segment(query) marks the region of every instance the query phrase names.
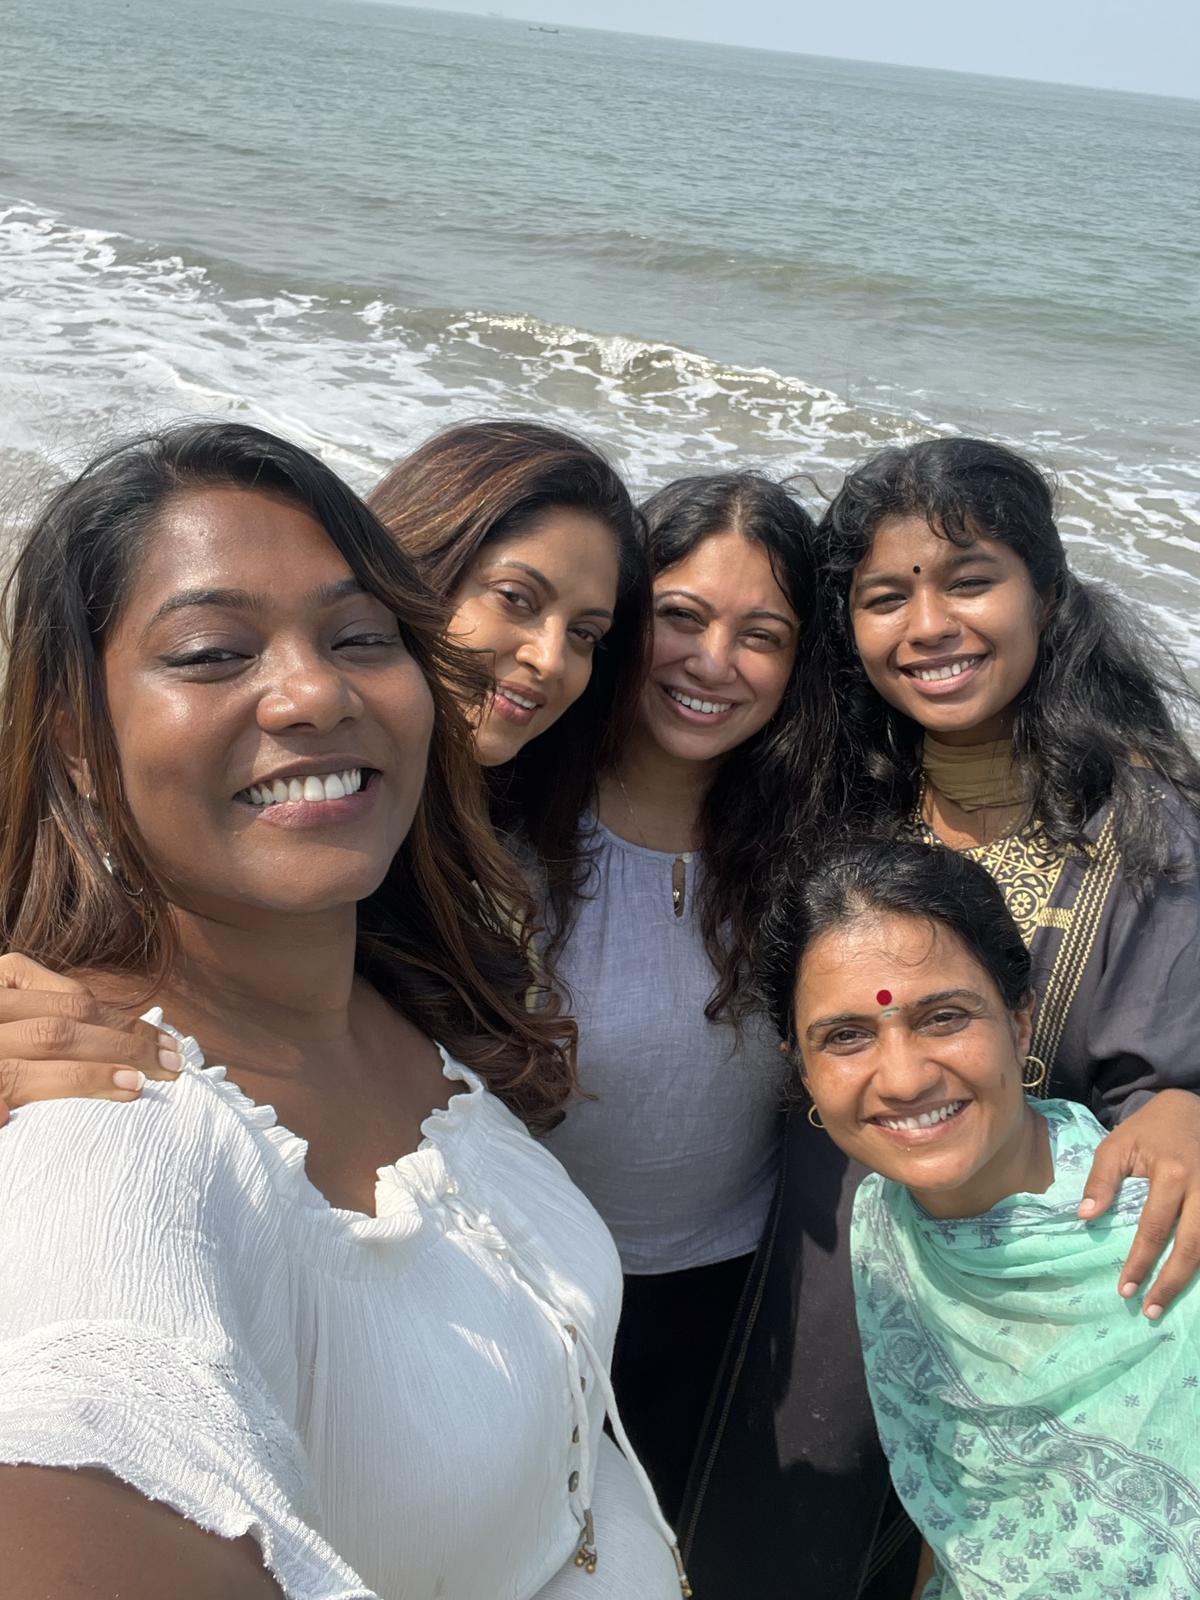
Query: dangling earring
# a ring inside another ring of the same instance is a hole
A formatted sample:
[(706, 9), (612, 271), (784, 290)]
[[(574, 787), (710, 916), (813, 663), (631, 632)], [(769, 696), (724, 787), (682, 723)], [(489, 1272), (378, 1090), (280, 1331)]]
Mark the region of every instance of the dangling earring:
[(135, 888), (129, 883), (111, 854), (107, 850), (103, 850), (100, 854), (101, 864), (120, 890), (132, 898), (140, 897), (143, 893), (142, 887)]
[(825, 1126), (819, 1117), (818, 1107), (817, 1109), (815, 1102), (809, 1105), (807, 1115), (807, 1119), (814, 1128), (823, 1130)]
[(95, 805), (96, 797), (90, 793), (83, 797), (91, 805), (96, 816), (95, 832), (92, 842), (104, 869), (118, 887), (126, 894), (133, 898), (140, 897), (144, 891), (141, 887), (135, 888), (126, 879), (103, 837), (98, 813)]
[(1048, 1074), (1048, 1069), (1045, 1063), (1035, 1055), (1030, 1054), (1025, 1057), (1025, 1066), (1027, 1070), (1031, 1066), (1036, 1069), (1035, 1073), (1031, 1078), (1022, 1073), (1022, 1087), (1027, 1091), (1035, 1089), (1042, 1085)]

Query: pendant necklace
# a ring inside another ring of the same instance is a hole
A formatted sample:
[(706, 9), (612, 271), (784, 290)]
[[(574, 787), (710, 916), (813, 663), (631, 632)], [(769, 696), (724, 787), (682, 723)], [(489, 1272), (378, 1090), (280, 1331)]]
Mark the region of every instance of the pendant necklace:
[[(687, 868), (693, 859), (693, 852), (687, 851), (676, 854), (671, 869), (671, 902), (675, 918), (683, 918), (686, 904)], [(614, 773), (627, 813), (638, 843), (645, 849), (650, 848), (641, 829), (629, 795), (619, 774)]]

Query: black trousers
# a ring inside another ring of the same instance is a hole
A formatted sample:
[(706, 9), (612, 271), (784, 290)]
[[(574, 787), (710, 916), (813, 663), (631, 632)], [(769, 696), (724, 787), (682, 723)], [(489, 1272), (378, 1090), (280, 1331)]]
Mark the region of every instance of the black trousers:
[(753, 1257), (749, 1255), (717, 1264), (670, 1273), (625, 1277), (623, 1310), (617, 1334), (612, 1374), (615, 1393), (626, 1430), (657, 1492), (665, 1516), (674, 1525), (678, 1519), (698, 1440)]
[(875, 1429), (858, 1337), (848, 1244), (852, 1200), (862, 1175), (823, 1132), (810, 1126), (802, 1108), (789, 1113), (780, 1185), (704, 1428), (679, 1533), (684, 1557), (698, 1600), (910, 1600), (920, 1543), (891, 1492), (887, 1465)]

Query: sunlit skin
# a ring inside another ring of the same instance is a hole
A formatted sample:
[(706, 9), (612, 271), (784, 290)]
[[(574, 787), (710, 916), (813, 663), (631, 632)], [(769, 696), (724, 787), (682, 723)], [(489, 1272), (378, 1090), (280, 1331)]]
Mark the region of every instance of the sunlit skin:
[[(1029, 1106), (1020, 1080), (1032, 1033), (1032, 1004), (1010, 1013), (990, 976), (959, 940), (942, 925), (903, 915), (869, 914), (817, 937), (804, 956), (796, 983), (794, 1013), (804, 1081), (830, 1137), (852, 1158), (907, 1187), (932, 1215), (945, 1218), (980, 1214), (1015, 1192), (1044, 1192), (1054, 1178), (1046, 1122)], [(931, 1126), (903, 1129), (888, 1124), (947, 1109), (951, 1114)]]
[[(922, 516), (890, 517), (881, 522), (868, 553), (855, 574), (850, 593), (850, 611), (856, 647), (871, 684), (888, 703), (948, 744), (971, 745), (1006, 738), (1011, 730), (1013, 704), (1029, 680), (1036, 663), (1045, 608), (1020, 557), (999, 540), (980, 536), (965, 548), (937, 535)], [(917, 673), (959, 667), (959, 675), (934, 681), (922, 680)]]
[[(355, 972), (358, 902), (379, 887), (408, 833), (421, 798), (433, 723), (431, 691), (389, 608), (363, 592), (321, 525), (285, 498), (229, 487), (199, 490), (169, 504), (137, 565), (125, 607), (103, 652), (104, 685), (118, 750), (123, 791), (147, 858), (173, 909), (180, 954), (159, 996), (171, 1022), (196, 1034), (209, 1058), (224, 1062), (237, 1083), (308, 1142), (307, 1174), (331, 1203), (372, 1212), (376, 1170), (419, 1144), (422, 1121), (450, 1092), (434, 1045)], [(340, 797), (290, 799), (272, 807), (251, 804), (251, 787), (355, 770), (366, 782)], [(129, 985), (97, 974), (100, 994), (124, 1002)]]
[[(654, 580), (654, 631), (652, 665), (641, 703), (639, 732), (670, 757), (687, 762), (714, 763), (758, 732), (778, 710), (795, 662), (800, 623), (776, 577), (767, 550), (732, 530), (703, 540), (683, 561), (661, 571)], [(696, 710), (680, 702), (679, 695), (719, 708), (714, 711)]]
[(476, 752), (482, 766), (495, 766), (511, 760), (524, 745), (546, 731), (587, 688), (596, 651), (611, 626), (617, 593), (619, 556), (615, 535), (599, 518), (578, 509), (557, 508), (544, 513), (525, 531), (486, 543), (455, 594), (449, 632), (453, 638), (488, 657), (496, 689), (476, 728)]
[[(337, 907), (352, 920), (355, 902), (378, 887), (408, 831), (421, 793), (433, 716), (430, 691), (389, 610), (363, 591), (318, 522), (284, 499), (235, 487), (184, 494), (164, 514), (160, 531), (151, 540), (104, 656), (105, 689), (121, 761), (123, 791), (149, 854), (179, 907), (245, 926), (285, 910), (306, 916)], [(353, 770), (367, 774), (361, 792), (330, 801), (257, 807), (246, 798), (251, 784)]]

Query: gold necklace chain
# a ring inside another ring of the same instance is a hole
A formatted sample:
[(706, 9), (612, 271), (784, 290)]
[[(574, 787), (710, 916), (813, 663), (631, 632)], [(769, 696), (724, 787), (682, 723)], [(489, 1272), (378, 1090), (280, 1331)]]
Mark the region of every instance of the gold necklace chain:
[[(671, 866), (671, 902), (675, 918), (683, 918), (686, 904), (687, 866), (693, 861), (693, 852), (687, 851), (676, 854)], [(645, 849), (651, 849), (641, 828), (629, 794), (619, 774), (614, 772), (637, 842)]]

